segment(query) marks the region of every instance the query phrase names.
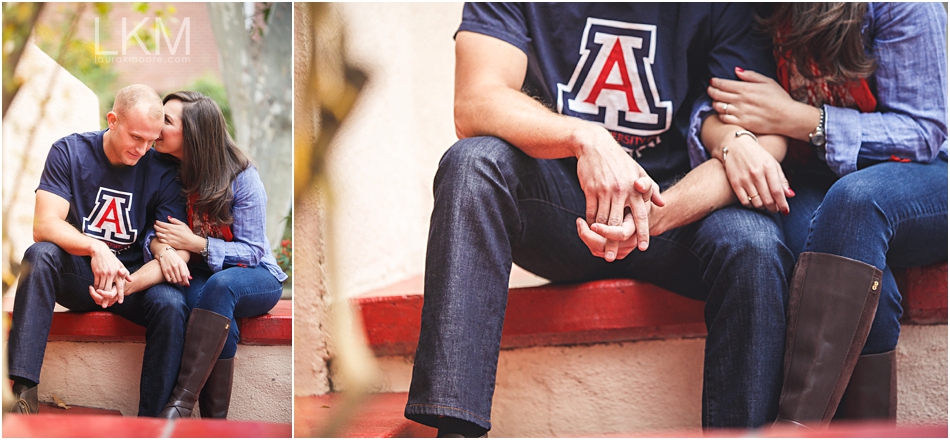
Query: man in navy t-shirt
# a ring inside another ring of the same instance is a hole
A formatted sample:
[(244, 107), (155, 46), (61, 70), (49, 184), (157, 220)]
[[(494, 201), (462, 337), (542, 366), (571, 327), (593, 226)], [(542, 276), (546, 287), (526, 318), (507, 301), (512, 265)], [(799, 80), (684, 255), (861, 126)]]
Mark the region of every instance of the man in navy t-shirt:
[[(178, 371), (188, 310), (179, 287), (166, 284), (157, 259), (143, 265), (145, 238), (155, 220), (167, 220), (168, 216), (183, 219), (185, 212), (176, 165), (151, 149), (151, 145), (159, 136), (165, 123), (160, 96), (148, 86), (132, 85), (118, 91), (113, 109), (107, 116), (108, 130), (68, 135), (54, 143), (49, 153), (37, 191), (33, 233), (35, 242), (24, 254), (24, 273), (20, 278), (16, 295), (9, 341), (10, 374), (18, 400), (14, 412), (37, 413), (37, 388), (55, 303), (75, 311), (108, 310), (146, 327), (146, 344), (140, 385), (139, 416), (156, 416), (170, 395)], [(128, 372), (110, 371), (103, 374), (124, 374)]]
[[(788, 209), (779, 162), (786, 146), (780, 136), (757, 136), (713, 116), (705, 89), (712, 77), (735, 78), (735, 68), (774, 73), (770, 42), (752, 36), (753, 11), (749, 5), (645, 3), (509, 4), (466, 4), (456, 41), (455, 125), (460, 140), (443, 157), (436, 176), (428, 248), (422, 325), (405, 415), (410, 419), (439, 428), (439, 435), (480, 436), (490, 429), (491, 406), (512, 262), (555, 282), (574, 282), (605, 278), (631, 278), (647, 281), (688, 297), (706, 301), (707, 337), (702, 420), (705, 427), (755, 427), (775, 419), (784, 350), (786, 280), (794, 262), (773, 214)], [(757, 169), (762, 182), (749, 181), (748, 199), (740, 207), (724, 170), (744, 166)], [(702, 162), (702, 147), (721, 160)], [(781, 185), (755, 186), (767, 180)]]

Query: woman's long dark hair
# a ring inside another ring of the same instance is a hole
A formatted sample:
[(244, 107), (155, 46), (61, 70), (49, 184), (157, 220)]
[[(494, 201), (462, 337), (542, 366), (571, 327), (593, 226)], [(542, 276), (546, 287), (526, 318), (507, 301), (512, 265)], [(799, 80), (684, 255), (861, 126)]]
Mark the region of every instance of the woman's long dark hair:
[(221, 226), (233, 224), (230, 206), (233, 196), (231, 185), (234, 178), (251, 164), (250, 160), (237, 146), (228, 132), (227, 125), (220, 107), (214, 100), (200, 93), (191, 91), (180, 91), (167, 95), (162, 103), (178, 99), (182, 104), (181, 122), (183, 143), (180, 173), (184, 195), (189, 199), (196, 198), (193, 209), (202, 221)]
[[(839, 83), (855, 79), (868, 77), (875, 69), (874, 59), (865, 52), (865, 40), (861, 33), (861, 29), (867, 10), (867, 4), (863, 2), (853, 3), (835, 3), (809, 2), (807, 3), (777, 3), (772, 5), (772, 14), (766, 18), (757, 17), (757, 21), (773, 36), (773, 41), (779, 55), (789, 54), (799, 73), (809, 79), (825, 78), (831, 82)], [(818, 69), (817, 75), (810, 67), (810, 61), (814, 61)], [(781, 34), (781, 38), (776, 38), (776, 34)]]

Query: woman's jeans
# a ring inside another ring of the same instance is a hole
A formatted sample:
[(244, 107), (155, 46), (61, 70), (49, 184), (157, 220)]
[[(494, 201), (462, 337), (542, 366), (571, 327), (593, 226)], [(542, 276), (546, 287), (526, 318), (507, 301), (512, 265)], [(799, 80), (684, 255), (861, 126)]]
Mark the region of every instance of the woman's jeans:
[[(8, 344), (10, 367), (9, 374), (38, 382), (56, 302), (77, 312), (104, 310), (89, 296), (88, 288), (94, 281), (90, 258), (71, 255), (53, 243), (39, 242), (29, 246), (23, 257), (23, 267), (30, 271), (21, 276), (17, 290)], [(122, 304), (117, 303), (105, 310), (123, 317), (146, 328), (146, 339), (140, 383), (139, 416), (156, 417), (162, 409), (170, 396), (178, 375), (188, 311), (181, 289), (173, 284), (161, 283), (146, 290), (126, 296)], [(118, 374), (114, 370), (102, 374)]]
[(443, 156), (434, 184), (435, 201), (428, 243), (422, 325), (405, 416), (433, 427), (439, 416), (451, 416), (490, 429), (490, 414), (512, 262), (554, 282), (577, 282), (607, 278), (631, 278), (649, 282), (684, 296), (706, 301), (705, 316), (708, 332), (705, 353), (703, 395), (703, 426), (757, 427), (776, 419), (785, 341), (785, 308), (788, 280), (795, 261), (787, 247), (776, 216), (740, 207), (723, 208), (698, 222), (651, 238), (649, 249), (611, 263), (593, 256), (577, 235), (575, 220), (585, 216), (585, 199), (577, 178), (576, 159), (537, 160), (496, 137), (481, 137), (459, 141)]
[(219, 359), (230, 359), (234, 357), (240, 337), (236, 318), (251, 317), (267, 313), (276, 305), (282, 295), (282, 284), (263, 266), (259, 265), (253, 268), (239, 267), (231, 267), (213, 274), (205, 265), (190, 265), (192, 280), (186, 290), (188, 307), (208, 310), (230, 318), (231, 324), (228, 337)]
[(791, 214), (783, 220), (789, 247), (796, 255), (804, 251), (834, 254), (866, 263), (883, 271), (882, 286), (877, 311), (862, 354), (877, 354), (895, 349), (900, 331), (901, 297), (891, 269), (928, 265), (947, 261), (948, 229), (948, 179), (946, 155), (942, 155), (930, 164), (887, 162), (873, 165), (837, 179), (829, 172), (797, 172), (790, 181), (796, 197), (789, 199)]

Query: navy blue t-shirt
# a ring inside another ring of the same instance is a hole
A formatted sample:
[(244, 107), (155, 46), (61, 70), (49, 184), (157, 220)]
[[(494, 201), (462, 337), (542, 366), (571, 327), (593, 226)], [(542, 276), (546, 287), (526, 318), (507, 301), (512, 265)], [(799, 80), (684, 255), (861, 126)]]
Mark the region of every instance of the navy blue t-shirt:
[(147, 232), (153, 229), (155, 220), (167, 221), (168, 216), (185, 220), (185, 206), (176, 164), (151, 149), (133, 166), (111, 166), (103, 149), (104, 130), (97, 132), (77, 133), (62, 138), (54, 143), (48, 155), (38, 188), (60, 196), (71, 203), (66, 220), (84, 234), (106, 243), (128, 270), (133, 271), (143, 264), (143, 247)]
[(658, 181), (689, 171), (686, 137), (694, 102), (704, 96), (711, 77), (734, 79), (736, 66), (773, 76), (775, 71), (770, 40), (753, 32), (754, 13), (752, 4), (658, 3), (466, 3), (459, 31), (470, 31), (494, 37), (509, 43), (526, 53), (528, 64), (523, 91), (559, 113), (594, 122), (607, 128), (619, 143)]

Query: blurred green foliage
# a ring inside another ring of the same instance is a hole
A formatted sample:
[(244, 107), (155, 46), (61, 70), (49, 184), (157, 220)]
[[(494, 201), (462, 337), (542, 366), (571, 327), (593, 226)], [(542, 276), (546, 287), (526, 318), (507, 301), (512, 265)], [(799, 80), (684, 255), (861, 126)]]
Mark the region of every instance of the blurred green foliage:
[[(100, 128), (104, 128), (106, 124), (105, 116), (112, 108), (115, 93), (125, 84), (117, 84), (118, 74), (112, 63), (96, 61), (96, 41), (76, 37), (66, 40), (69, 28), (77, 16), (85, 12), (90, 3), (53, 3), (48, 5), (35, 28), (35, 40), (38, 47), (54, 58), (64, 49), (61, 65), (74, 76), (95, 92), (99, 99)], [(156, 29), (163, 31), (167, 36), (170, 24), (174, 22), (175, 7), (169, 5), (164, 8), (155, 8), (144, 2), (132, 3), (133, 11), (163, 19), (165, 26), (158, 26), (158, 20), (149, 20), (150, 24), (139, 29), (136, 34), (149, 51), (154, 51), (158, 42), (155, 37)], [(112, 3), (91, 3), (91, 11), (99, 21), (99, 42), (109, 41), (111, 36), (109, 15), (113, 8)]]
[[(235, 137), (234, 129), (231, 117), (231, 110), (224, 85), (216, 76), (207, 72), (182, 88), (182, 90), (197, 91), (215, 100), (221, 108), (228, 126), (228, 130), (232, 137)], [(178, 91), (167, 91), (166, 94)]]
[[(58, 3), (48, 5), (37, 24), (35, 30), (35, 42), (39, 48), (52, 57), (57, 57), (62, 52), (62, 66), (96, 93), (99, 99), (100, 109), (101, 121), (101, 127), (105, 126), (105, 113), (111, 108), (114, 92), (113, 87), (117, 74), (109, 63), (98, 64), (95, 60), (95, 43), (91, 41), (84, 41), (78, 38), (67, 39), (70, 26), (86, 9), (87, 4), (68, 4)], [(113, 7), (107, 3), (94, 3), (92, 12), (104, 22)]]

